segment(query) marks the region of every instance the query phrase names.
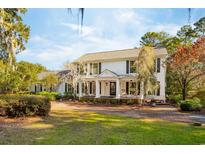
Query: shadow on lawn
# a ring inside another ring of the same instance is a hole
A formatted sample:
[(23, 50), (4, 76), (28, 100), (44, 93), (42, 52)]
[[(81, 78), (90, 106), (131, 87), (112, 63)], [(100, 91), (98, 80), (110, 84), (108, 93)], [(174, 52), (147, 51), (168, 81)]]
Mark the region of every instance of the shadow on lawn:
[(0, 144), (195, 144), (204, 143), (205, 133), (201, 132), (202, 128), (196, 129), (191, 126), (184, 124), (174, 124), (164, 121), (141, 120), (117, 116), (109, 115), (98, 114), (93, 112), (82, 112), (71, 110), (53, 110), (49, 116), (44, 118), (35, 118), (28, 123), (23, 124), (15, 128), (14, 127), (2, 128), (3, 135), (1, 135), (1, 127), (0, 130)]

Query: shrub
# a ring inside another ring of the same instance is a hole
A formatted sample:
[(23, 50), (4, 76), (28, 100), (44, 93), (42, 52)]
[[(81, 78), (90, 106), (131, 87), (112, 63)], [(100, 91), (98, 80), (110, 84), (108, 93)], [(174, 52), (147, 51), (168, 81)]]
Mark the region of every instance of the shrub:
[(74, 93), (71, 93), (65, 92), (63, 96), (63, 99), (68, 99), (66, 100), (70, 99), (74, 99), (76, 97), (72, 94)]
[(196, 97), (200, 98), (201, 102), (200, 102), (204, 108), (205, 106), (205, 89), (201, 89), (203, 90), (196, 91), (198, 92), (193, 96)]
[(173, 95), (169, 96), (167, 100), (168, 100), (169, 103), (175, 104), (179, 103), (182, 99), (182, 98), (181, 94), (177, 94), (179, 95)]
[(129, 105), (134, 105), (135, 103), (134, 99), (130, 99), (128, 100), (127, 100), (126, 104)]
[(180, 106), (181, 110), (184, 111), (200, 111), (202, 107), (202, 105), (200, 103), (200, 99), (199, 99), (195, 97), (192, 99), (188, 99), (184, 101), (181, 101)]
[(35, 115), (44, 116), (48, 115), (49, 111), (50, 111), (51, 105), (48, 98), (46, 97), (39, 96), (19, 95), (3, 95), (5, 96), (0, 96), (0, 100), (1, 98), (3, 100), (3, 104), (2, 102), (0, 103), (2, 108), (4, 109), (6, 115), (10, 117), (14, 117), (29, 116)]
[(53, 101), (60, 98), (60, 93), (56, 92), (48, 92), (44, 91), (42, 92), (38, 92), (37, 95), (45, 96), (46, 97), (51, 101)]

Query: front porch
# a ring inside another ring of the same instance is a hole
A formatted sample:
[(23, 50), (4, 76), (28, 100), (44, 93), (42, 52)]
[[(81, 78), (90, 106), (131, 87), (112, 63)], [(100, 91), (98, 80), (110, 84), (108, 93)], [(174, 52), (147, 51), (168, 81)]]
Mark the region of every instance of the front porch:
[(77, 96), (82, 97), (86, 97), (105, 98), (140, 98), (140, 86), (138, 82), (138, 84), (132, 80), (114, 79), (97, 79), (93, 80), (85, 80), (77, 83)]
[[(76, 88), (76, 93), (78, 97), (82, 97), (109, 98), (114, 98), (118, 99), (123, 98), (139, 99), (142, 98), (144, 92), (143, 89), (143, 84), (139, 82), (136, 81), (136, 76), (135, 74), (123, 75), (119, 75), (109, 70), (104, 70), (101, 74), (94, 76), (83, 76), (78, 80)], [(161, 89), (161, 85), (160, 83), (159, 88), (159, 89), (149, 93), (151, 94), (146, 96), (147, 99), (152, 99), (165, 100), (165, 93), (163, 89)]]

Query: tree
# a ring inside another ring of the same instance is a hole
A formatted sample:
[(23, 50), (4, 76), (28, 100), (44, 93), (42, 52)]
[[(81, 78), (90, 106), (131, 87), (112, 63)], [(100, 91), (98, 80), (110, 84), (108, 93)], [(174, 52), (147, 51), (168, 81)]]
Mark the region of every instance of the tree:
[(12, 70), (12, 68), (7, 65), (9, 64), (2, 62), (4, 61), (0, 60), (0, 93), (6, 93), (10, 92), (12, 93), (18, 90), (18, 87), (20, 82), (20, 78), (18, 74), (18, 72)]
[(1, 8), (0, 11), (0, 49), (2, 53), (5, 52), (8, 56), (8, 62), (11, 67), (14, 64), (15, 60), (15, 54), (16, 54), (26, 49), (24, 44), (28, 41), (30, 29), (29, 26), (28, 26), (24, 24), (22, 19), (21, 16), (23, 13), (24, 15), (27, 10), (25, 9), (14, 8), (16, 9)]
[(181, 43), (186, 44), (190, 44), (197, 38), (197, 34), (193, 28), (189, 25), (185, 25), (181, 27), (181, 28), (177, 33), (177, 37), (180, 39)]
[(178, 46), (181, 44), (182, 44), (182, 43), (181, 39), (175, 36), (167, 38), (164, 42), (163, 41), (164, 46), (166, 49), (168, 53), (168, 54), (172, 54), (176, 51)]
[(140, 44), (143, 46), (156, 47), (160, 47), (165, 45), (163, 44), (166, 39), (170, 37), (168, 33), (164, 32), (148, 32), (144, 34), (141, 38)]
[(184, 101), (187, 97), (187, 94), (189, 90), (193, 85), (199, 78), (204, 76), (205, 74), (205, 38), (200, 38), (192, 45), (187, 44), (183, 45), (180, 45), (177, 50), (177, 52), (170, 56), (168, 60), (167, 61), (168, 66), (171, 70), (173, 74), (172, 74), (173, 79), (179, 83), (182, 94), (183, 99)]
[(46, 71), (46, 68), (39, 64), (33, 64), (28, 62), (22, 61), (17, 63), (16, 66), (15, 71), (13, 71), (11, 67), (8, 66), (10, 65), (2, 60), (0, 60), (0, 92), (9, 93), (20, 91), (28, 91), (29, 86), (33, 83), (34, 83), (38, 80), (37, 77), (38, 73), (43, 72), (41, 71)]
[(136, 64), (138, 72), (137, 79), (141, 84), (141, 100), (144, 100), (145, 96), (149, 93), (147, 92), (152, 92), (153, 90), (157, 88), (157, 82), (156, 78), (154, 74), (155, 70), (154, 68), (155, 64), (155, 56), (154, 49), (151, 47), (149, 47), (143, 46), (140, 50), (139, 54), (136, 60)]
[(46, 71), (46, 68), (43, 66), (39, 64), (34, 64), (24, 61), (20, 61), (22, 62), (18, 62), (17, 65), (16, 72), (17, 70), (19, 77), (20, 75), (20, 83), (18, 89), (21, 91), (27, 91), (30, 85), (31, 85), (37, 81), (38, 79), (38, 74), (42, 72)]
[(195, 23), (194, 22), (195, 29), (194, 29), (196, 32), (198, 36), (203, 37), (205, 36), (205, 17), (202, 18)]
[(56, 74), (52, 72), (48, 72), (46, 76), (42, 79), (40, 81), (42, 84), (45, 89), (46, 87), (46, 90), (51, 91), (55, 90), (54, 89), (54, 88), (58, 82), (59, 79), (58, 78)]

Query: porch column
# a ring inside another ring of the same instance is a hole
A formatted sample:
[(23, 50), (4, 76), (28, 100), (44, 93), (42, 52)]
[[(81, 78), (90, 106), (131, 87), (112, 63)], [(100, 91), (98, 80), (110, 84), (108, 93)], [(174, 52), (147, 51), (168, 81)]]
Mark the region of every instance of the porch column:
[(99, 80), (96, 80), (96, 96), (94, 97), (99, 98), (100, 96), (100, 85)]
[(79, 97), (82, 97), (82, 82), (79, 82)]
[(121, 94), (120, 96), (120, 90), (121, 92), (120, 87), (120, 82), (118, 78), (116, 81), (116, 98), (120, 98)]

